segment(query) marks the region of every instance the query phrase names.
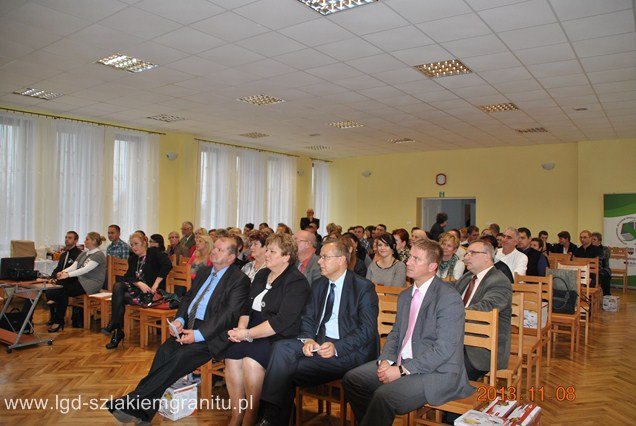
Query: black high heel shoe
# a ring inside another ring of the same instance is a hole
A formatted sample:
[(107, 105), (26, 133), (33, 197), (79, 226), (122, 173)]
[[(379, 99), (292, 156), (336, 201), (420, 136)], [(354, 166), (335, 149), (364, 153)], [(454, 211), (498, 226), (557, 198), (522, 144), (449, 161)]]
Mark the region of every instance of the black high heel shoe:
[(112, 322), (109, 322), (106, 327), (105, 327), (100, 330), (101, 332), (102, 333), (110, 336), (113, 331), (115, 328)]
[[(64, 329), (64, 323), (60, 323), (62, 324), (53, 324), (49, 327), (47, 331), (50, 333), (54, 333), (59, 332), (59, 331)], [(57, 325), (57, 326), (55, 329), (54, 326)]]
[(105, 346), (108, 349), (113, 349), (117, 348), (120, 342), (122, 342), (125, 336), (122, 330), (120, 329), (115, 329), (112, 334), (110, 342)]

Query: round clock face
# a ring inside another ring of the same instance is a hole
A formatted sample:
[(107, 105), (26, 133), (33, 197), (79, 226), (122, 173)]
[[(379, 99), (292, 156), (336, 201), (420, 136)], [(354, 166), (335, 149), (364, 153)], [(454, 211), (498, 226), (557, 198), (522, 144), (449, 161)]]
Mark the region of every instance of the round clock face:
[(437, 174), (435, 179), (437, 184), (440, 185), (445, 185), (446, 181), (446, 175), (442, 173), (438, 174)]

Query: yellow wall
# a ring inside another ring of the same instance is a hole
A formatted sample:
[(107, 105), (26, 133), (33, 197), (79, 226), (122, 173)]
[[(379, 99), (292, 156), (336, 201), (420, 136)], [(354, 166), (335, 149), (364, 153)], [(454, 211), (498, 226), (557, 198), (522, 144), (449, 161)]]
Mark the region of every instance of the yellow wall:
[[(446, 197), (476, 197), (476, 220), (479, 227), (493, 221), (502, 226), (525, 226), (536, 232), (545, 228), (554, 240), (557, 232), (565, 229), (575, 233), (583, 226), (602, 231), (602, 194), (616, 192), (636, 192), (636, 168), (631, 164), (636, 156), (636, 140), (621, 140), (461, 150), (360, 157), (336, 160), (332, 166), (331, 220), (342, 225), (386, 223), (389, 228), (403, 227), (409, 229), (417, 223), (417, 197), (439, 197), (439, 191), (444, 191)], [(447, 185), (437, 186), (434, 180), (436, 173), (446, 173)], [(546, 162), (554, 162), (557, 166), (548, 172), (540, 166)], [(371, 177), (362, 177), (362, 171), (371, 171)]]

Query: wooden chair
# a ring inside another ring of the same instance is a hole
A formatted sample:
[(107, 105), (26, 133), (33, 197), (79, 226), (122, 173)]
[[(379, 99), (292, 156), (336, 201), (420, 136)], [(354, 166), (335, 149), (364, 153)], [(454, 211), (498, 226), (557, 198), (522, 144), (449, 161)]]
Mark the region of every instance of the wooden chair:
[(623, 294), (625, 294), (627, 288), (628, 282), (628, 270), (627, 272), (628, 264), (628, 253), (626, 247), (610, 247), (611, 257), (610, 255), (611, 280), (618, 279), (622, 280), (623, 284)]
[(549, 253), (548, 255), (548, 259), (549, 267), (552, 269), (557, 269), (557, 263), (571, 260), (572, 256), (571, 254), (567, 253), (568, 254), (560, 253)]
[[(512, 299), (511, 326), (511, 341), (517, 340), (515, 345), (511, 344), (511, 352), (508, 363), (508, 367), (504, 369), (498, 369), (496, 373), (496, 380), (503, 379), (506, 383), (506, 389), (515, 388), (515, 399), (521, 398), (521, 385), (523, 373), (523, 361), (524, 345), (523, 341), (524, 335), (524, 293), (514, 293)], [(488, 384), (491, 374), (487, 374), (484, 378), (484, 383)]]
[(592, 277), (595, 277), (595, 286), (589, 288), (589, 296), (593, 315), (601, 312), (602, 308), (602, 297), (603, 297), (600, 284), (600, 262), (599, 258), (583, 258), (573, 257), (571, 262), (586, 262), (589, 266), (590, 286), (592, 282)]
[(118, 277), (122, 277), (126, 274), (128, 267), (128, 263), (127, 259), (122, 259), (111, 256), (107, 256), (107, 291), (112, 292), (115, 283)]
[(588, 344), (589, 328), (591, 317), (591, 303), (590, 288), (589, 265), (587, 262), (573, 261), (569, 261), (566, 263), (559, 263), (557, 269), (561, 269), (579, 271), (580, 282), (579, 301), (580, 323), (584, 323), (584, 329), (585, 335), (584, 337), (586, 346)]
[(574, 313), (573, 314), (557, 313), (552, 313), (552, 334), (554, 341), (559, 334), (565, 334), (570, 336), (570, 359), (574, 359), (575, 350), (578, 350), (580, 335), (580, 328), (581, 306), (580, 300), (581, 286), (581, 271), (578, 269), (572, 272), (576, 278), (576, 291), (578, 295)]
[[(140, 335), (140, 347), (143, 348), (147, 347), (150, 331), (154, 329), (161, 331), (161, 343), (165, 342), (169, 335), (167, 320), (174, 317), (177, 313), (177, 309), (140, 308), (139, 313)], [(174, 292), (174, 286), (179, 285), (183, 286), (189, 291), (191, 284), (190, 265), (179, 265), (172, 268), (166, 279), (166, 288), (168, 292)]]
[(401, 292), (405, 290), (407, 288), (405, 287), (401, 287), (389, 286), (380, 284), (376, 284), (375, 286), (376, 292), (378, 295), (391, 295), (397, 298)]
[[(464, 341), (464, 345), (478, 347), (488, 349), (491, 355), (490, 360), (490, 371), (496, 371), (497, 367), (498, 335), (498, 309), (493, 309), (492, 311), (486, 312), (470, 310), (466, 310)], [(440, 424), (442, 420), (442, 412), (448, 412), (458, 414), (462, 414), (471, 409), (478, 409), (487, 403), (478, 400), (479, 392), (475, 392), (470, 396), (466, 398), (449, 402), (440, 406), (424, 405), (426, 406), (408, 413), (409, 425), (433, 425)], [(496, 387), (496, 378), (494, 374), (490, 376), (489, 386)], [(425, 418), (433, 410), (435, 410), (435, 421)], [(482, 387), (484, 383), (478, 382), (471, 382), (471, 384), (477, 388)]]
[(108, 324), (110, 314), (112, 289), (118, 277), (123, 277), (127, 271), (128, 267), (128, 263), (127, 259), (122, 259), (111, 256), (107, 256), (107, 289), (89, 296), (88, 303), (82, 303), (89, 305), (89, 313), (84, 308), (84, 328), (88, 329), (90, 320), (93, 315), (97, 316), (99, 313), (100, 321), (100, 327), (103, 328)]
[(379, 332), (381, 348), (383, 347), (386, 340), (386, 337), (392, 329), (396, 319), (397, 311), (397, 297), (384, 294), (378, 295), (379, 303), (378, 326), (378, 332)]
[(217, 361), (215, 360), (211, 360), (206, 363), (200, 367), (201, 382), (199, 386), (199, 397), (208, 399), (212, 397), (213, 377), (216, 376), (221, 378), (225, 377), (224, 370), (225, 367), (224, 360)]

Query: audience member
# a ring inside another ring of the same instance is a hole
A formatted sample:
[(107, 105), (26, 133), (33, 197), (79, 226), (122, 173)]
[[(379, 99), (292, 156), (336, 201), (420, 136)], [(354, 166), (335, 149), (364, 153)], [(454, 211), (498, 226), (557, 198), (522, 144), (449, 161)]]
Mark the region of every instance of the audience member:
[(562, 231), (557, 234), (559, 243), (557, 244), (553, 244), (550, 252), (553, 253), (573, 254), (576, 250), (577, 246), (571, 242), (571, 234), (567, 231)]
[(398, 254), (399, 260), (405, 263), (407, 262), (410, 254), (410, 241), (408, 232), (404, 228), (399, 228), (392, 231), (392, 234), (396, 241), (396, 247)]
[[(79, 237), (75, 231), (68, 231), (65, 235), (65, 245), (61, 252), (57, 265), (51, 274), (51, 278), (56, 278), (59, 273), (73, 264), (82, 251), (77, 245)], [(50, 313), (50, 318), (46, 325), (49, 326), (53, 324), (55, 312), (55, 302), (52, 298), (55, 293), (51, 293), (51, 290), (46, 290), (45, 294), (47, 299), (47, 303)]]
[(119, 226), (115, 224), (108, 226), (108, 238), (111, 244), (107, 247), (106, 252), (107, 256), (111, 256), (117, 258), (123, 259), (127, 259), (130, 253), (130, 247), (126, 242), (122, 241), (120, 237), (121, 231)]
[(265, 377), (261, 400), (264, 413), (258, 425), (288, 425), (295, 386), (316, 386), (340, 378), (348, 371), (376, 357), (379, 343), (377, 327), (378, 298), (372, 283), (347, 270), (349, 252), (342, 242), (331, 242), (323, 246), (320, 258), (322, 277), (313, 284), (310, 298), (302, 317), (299, 338), (279, 341), (274, 347)]
[(241, 270), (248, 262), (247, 260), (243, 260), (243, 258), (239, 256), (242, 252), (244, 247), (244, 240), (241, 234), (229, 234), (228, 230), (229, 237), (234, 239), (236, 243), (237, 248), (237, 252), (234, 263)]
[(545, 276), (545, 272), (548, 264), (546, 256), (541, 253), (542, 252), (531, 247), (531, 232), (528, 228), (522, 227), (518, 229), (519, 235), (519, 240), (517, 245), (517, 249), (527, 256), (527, 266), (525, 275), (536, 276)]
[(153, 234), (150, 236), (149, 243), (149, 247), (154, 247), (158, 248), (161, 252), (165, 252), (166, 251), (164, 239), (162, 235), (160, 234)]
[(467, 247), (472, 242), (477, 240), (480, 236), (479, 229), (477, 226), (471, 225), (467, 227), (467, 235), (466, 242), (463, 244)]
[(481, 233), (480, 236), (480, 238), (487, 235), (491, 236), (495, 236), (497, 234), (493, 234), (492, 230), (489, 228), (484, 228)]
[(281, 234), (287, 234), (291, 235), (292, 233), (290, 227), (283, 223), (278, 223), (276, 231), (276, 233)]
[(366, 277), (367, 268), (363, 256), (362, 260), (358, 255), (358, 249), (360, 248), (357, 242), (356, 236), (354, 234), (347, 232), (339, 239), (347, 246), (349, 253), (349, 260), (347, 268), (348, 270), (352, 271), (361, 277)]
[(527, 256), (520, 251), (516, 249), (519, 239), (519, 233), (516, 228), (509, 227), (504, 232), (503, 246), (496, 251), (496, 259), (502, 261), (507, 264), (513, 274), (526, 275), (528, 260)]
[(242, 271), (247, 275), (252, 283), (257, 273), (265, 267), (265, 246), (267, 238), (261, 231), (253, 231), (249, 234), (248, 241), (249, 239), (250, 254), (253, 259), (252, 261), (243, 266)]
[[(468, 309), (480, 311), (490, 311), (495, 308), (499, 310), (498, 325), (498, 338), (497, 369), (507, 368), (510, 351), (510, 337), (512, 293), (512, 287), (506, 276), (493, 267), (495, 258), (494, 248), (490, 244), (479, 241), (471, 243), (464, 259), (467, 269), (471, 272), (466, 274), (454, 285), (461, 295), (464, 305)], [(490, 351), (483, 348), (465, 346), (464, 353), (464, 361), (469, 380), (478, 380), (490, 371)]]
[(368, 267), (366, 278), (376, 284), (401, 287), (405, 286), (406, 280), (406, 267), (404, 263), (400, 261), (397, 252), (395, 239), (391, 234), (385, 233), (376, 238), (377, 246), (377, 257)]
[(327, 232), (327, 236), (323, 239), (323, 241), (332, 240), (336, 240), (340, 238), (342, 234), (342, 227), (334, 223), (329, 223), (326, 228)]
[(439, 241), (439, 236), (445, 232), (444, 228), (448, 223), (448, 214), (444, 212), (441, 212), (436, 215), (436, 221), (431, 228), (429, 232), (430, 239), (435, 241)]
[(440, 234), (440, 245), (443, 251), (443, 255), (441, 260), (438, 264), (437, 272), (436, 273), (438, 277), (446, 281), (455, 282), (463, 275), (465, 267), (463, 263), (456, 254), (456, 252), (459, 246), (459, 239), (451, 232)]
[(180, 239), (179, 235), (177, 231), (171, 231), (169, 234), (169, 245), (166, 251), (166, 253), (170, 256), (176, 256), (178, 252), (178, 247)]
[[(301, 315), (311, 291), (308, 281), (296, 267), (297, 248), (292, 237), (287, 234), (274, 234), (267, 238), (265, 260), (266, 268), (257, 274), (252, 284), (249, 298), (243, 308), (236, 328), (228, 331), (229, 340), (235, 343), (228, 348), (225, 357), (225, 378), (232, 405), (232, 415), (229, 425), (253, 424), (256, 422), (262, 387), (273, 344), (279, 340), (296, 338), (299, 332)], [(246, 398), (253, 403), (245, 410), (239, 410), (240, 400)]]
[(375, 231), (374, 238), (378, 238), (381, 235), (387, 232), (387, 228), (386, 225), (382, 224), (378, 224), (375, 228)]
[(610, 295), (611, 293), (610, 287), (611, 275), (611, 269), (608, 275), (606, 270), (601, 269), (601, 261), (603, 257), (603, 252), (601, 248), (592, 244), (592, 233), (588, 230), (583, 230), (580, 234), (580, 238), (581, 246), (574, 251), (574, 256), (580, 258), (599, 258), (599, 277), (592, 275), (592, 286), (596, 285), (599, 281), (604, 295)]
[(173, 323), (177, 329), (178, 335), (168, 339), (159, 347), (147, 376), (140, 381), (135, 390), (125, 396), (114, 400), (108, 404), (108, 409), (120, 423), (150, 422), (160, 406), (159, 402), (167, 388), (177, 380), (212, 359), (223, 359), (230, 343), (223, 331), (231, 329), (238, 321), (242, 309), (249, 295), (250, 281), (233, 263), (237, 253), (234, 239), (222, 237), (216, 240), (212, 256), (214, 267), (201, 269), (193, 282), (192, 287), (182, 302)]
[[(507, 264), (501, 261), (495, 259), (494, 267), (504, 274), (509, 280), (512, 284), (514, 281), (514, 277), (510, 269)], [(487, 235), (477, 240), (483, 242), (492, 246), (494, 251), (498, 250), (496, 249), (497, 242), (494, 236)]]
[(183, 222), (181, 227), (182, 237), (176, 250), (178, 255), (189, 259), (194, 251), (195, 241), (195, 237), (193, 233), (193, 224), (188, 221)]
[(191, 280), (195, 278), (199, 270), (205, 268), (212, 266), (211, 256), (214, 243), (212, 239), (207, 235), (197, 235), (195, 238), (195, 250), (193, 254), (190, 258), (187, 263), (190, 267)]
[(411, 244), (412, 245), (416, 243), (416, 242), (420, 240), (424, 240), (428, 239), (426, 232), (420, 229), (414, 229), (416, 230), (412, 230), (410, 238)]
[(243, 229), (243, 232), (244, 234), (249, 236), (250, 234), (250, 232), (254, 230), (254, 224), (252, 223), (246, 223)]
[(543, 247), (542, 252), (545, 254), (552, 252), (552, 244), (548, 243), (548, 237), (549, 235), (547, 231), (543, 230), (539, 232), (538, 236), (543, 242)]
[(315, 235), (308, 231), (302, 230), (293, 235), (293, 239), (297, 246), (297, 267), (305, 276), (310, 286), (318, 279), (319, 279), (321, 274), (320, 270), (320, 266), (318, 262), (319, 258), (316, 254), (317, 241)]
[(62, 288), (52, 289), (47, 291), (47, 297), (55, 303), (52, 313), (51, 325), (48, 329), (49, 333), (57, 332), (64, 328), (66, 311), (68, 304), (68, 298), (85, 294), (93, 294), (98, 292), (102, 288), (106, 275), (106, 255), (98, 248), (105, 239), (105, 238), (96, 232), (88, 232), (84, 243), (87, 250), (80, 253), (72, 264), (56, 274), (57, 284), (62, 286)]
[(537, 237), (533, 237), (530, 241), (530, 247), (542, 253), (544, 253), (544, 241), (541, 239)]
[(392, 425), (396, 414), (405, 414), (426, 404), (440, 405), (455, 399), (465, 398), (475, 392), (469, 383), (463, 363), (463, 348), (465, 313), (461, 298), (455, 290), (435, 277), (437, 267), (441, 260), (442, 251), (438, 243), (426, 240), (420, 240), (412, 246), (411, 256), (407, 264), (407, 275), (415, 281), (412, 289), (404, 291), (399, 295), (396, 320), (378, 359), (367, 363), (348, 372), (343, 379), (346, 398), (350, 402), (359, 426)]
[(458, 247), (456, 252), (455, 253), (459, 259), (460, 260), (462, 260), (466, 252), (466, 250), (461, 244), (461, 235), (460, 230), (456, 229), (452, 229), (448, 232), (456, 236), (458, 243)]
[(209, 236), (209, 230), (203, 227), (199, 227), (194, 233), (195, 237), (198, 236), (207, 235)]
[(308, 208), (306, 212), (307, 216), (300, 219), (300, 228), (301, 230), (305, 230), (310, 223), (314, 223), (316, 225), (316, 229), (320, 229), (320, 221), (319, 219), (314, 217), (314, 211), (312, 208)]
[(592, 245), (597, 246), (602, 254), (599, 259), (600, 277), (601, 284), (604, 294), (605, 295), (610, 295), (611, 286), (610, 288), (611, 276), (610, 261), (611, 253), (609, 247), (602, 245), (602, 234), (598, 232), (593, 232), (591, 235), (591, 239)]
[(489, 229), (491, 230), (493, 236), (497, 236), (500, 232), (501, 234), (500, 227), (497, 223), (492, 223), (489, 225)]
[(496, 244), (495, 248), (499, 248), (503, 247), (503, 242), (504, 238), (505, 238), (503, 233), (499, 233), (495, 236), (496, 240)]
[(269, 225), (265, 222), (259, 224), (259, 230), (263, 230), (265, 228), (269, 228)]

